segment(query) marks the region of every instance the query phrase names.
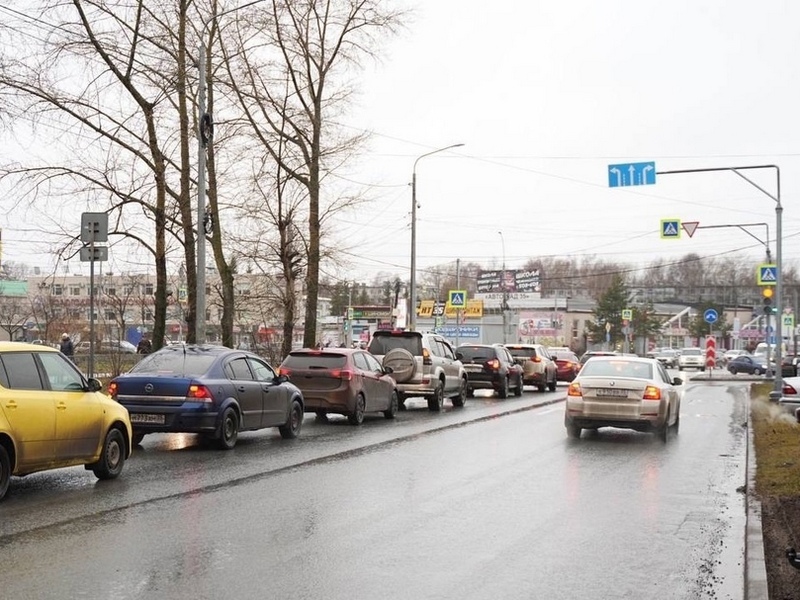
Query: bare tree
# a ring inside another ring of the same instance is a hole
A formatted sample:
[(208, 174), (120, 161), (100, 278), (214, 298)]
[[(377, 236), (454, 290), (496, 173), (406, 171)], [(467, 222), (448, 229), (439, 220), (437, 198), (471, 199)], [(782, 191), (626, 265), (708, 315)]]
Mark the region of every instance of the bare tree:
[[(324, 255), (321, 245), (324, 218), (338, 208), (352, 203), (353, 198), (322, 194), (323, 178), (357, 150), (364, 138), (360, 135), (348, 136), (334, 122), (346, 106), (352, 90), (352, 83), (345, 79), (350, 69), (366, 56), (371, 56), (378, 43), (378, 36), (384, 36), (398, 26), (401, 13), (387, 9), (380, 0), (269, 0), (266, 10), (257, 10), (238, 21), (238, 44), (235, 50), (228, 50), (229, 83), (245, 115), (245, 119), (261, 149), (266, 152), (293, 184), (305, 191), (307, 206), (306, 255), (304, 345), (311, 346), (316, 342), (317, 314), (321, 261)], [(283, 236), (283, 245), (294, 245), (294, 239)], [(281, 248), (281, 257), (291, 253)]]

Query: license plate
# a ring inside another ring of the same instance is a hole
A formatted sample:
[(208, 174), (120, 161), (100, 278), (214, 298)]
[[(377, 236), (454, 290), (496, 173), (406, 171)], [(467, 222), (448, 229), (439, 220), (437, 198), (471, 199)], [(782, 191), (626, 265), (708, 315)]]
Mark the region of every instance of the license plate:
[(133, 413), (129, 415), (131, 423), (161, 424), (162, 426), (165, 422), (165, 415), (161, 414), (151, 414)]
[(596, 390), (596, 395), (599, 397), (607, 397), (622, 398), (627, 397), (628, 393), (627, 390), (622, 389), (610, 388), (600, 388)]

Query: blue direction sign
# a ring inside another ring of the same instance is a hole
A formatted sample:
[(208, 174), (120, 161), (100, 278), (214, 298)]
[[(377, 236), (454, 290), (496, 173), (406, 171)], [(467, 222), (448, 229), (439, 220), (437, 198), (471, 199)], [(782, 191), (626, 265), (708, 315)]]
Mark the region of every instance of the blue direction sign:
[(652, 185), (656, 183), (656, 173), (655, 162), (641, 162), (637, 163), (633, 163), (613, 164), (608, 166), (608, 171), (609, 187), (617, 187), (647, 185)]
[(704, 319), (707, 323), (712, 324), (717, 321), (719, 316), (717, 310), (710, 308), (704, 311)]

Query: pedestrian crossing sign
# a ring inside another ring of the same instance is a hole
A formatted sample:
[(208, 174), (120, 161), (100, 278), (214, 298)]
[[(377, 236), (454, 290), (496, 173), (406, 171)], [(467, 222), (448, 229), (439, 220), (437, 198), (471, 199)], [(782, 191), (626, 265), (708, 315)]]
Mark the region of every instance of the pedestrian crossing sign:
[(662, 219), (660, 231), (662, 239), (680, 239), (681, 223), (680, 219)]
[(777, 285), (778, 272), (776, 264), (762, 264), (758, 266), (757, 283), (760, 286), (768, 286)]
[(450, 290), (449, 293), (449, 303), (452, 307), (457, 309), (461, 309), (466, 307), (467, 299), (467, 294), (466, 290)]

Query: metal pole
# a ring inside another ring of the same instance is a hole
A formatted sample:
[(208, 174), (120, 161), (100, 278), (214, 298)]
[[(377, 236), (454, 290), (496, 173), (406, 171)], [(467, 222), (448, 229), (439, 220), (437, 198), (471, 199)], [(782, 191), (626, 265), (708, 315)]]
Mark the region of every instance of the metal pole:
[[(455, 334), (456, 347), (458, 347), (460, 343), (461, 310), (462, 309), (457, 309), (456, 312), (456, 336)], [(460, 259), (456, 259), (456, 266), (457, 270), (456, 275), (456, 289), (459, 290), (461, 289), (460, 284)]]
[(775, 302), (776, 320), (775, 330), (776, 334), (776, 368), (774, 392), (777, 394), (782, 394), (782, 371), (783, 337), (782, 333), (783, 315), (782, 289), (783, 285), (782, 258), (782, 206), (780, 200), (780, 175), (778, 170), (776, 217), (776, 268), (777, 272), (776, 283), (776, 293), (777, 297)]
[(418, 161), (425, 157), (454, 148), (464, 146), (463, 142), (445, 147), (437, 149), (419, 156), (414, 161), (412, 172), (412, 201), (411, 224), (411, 244), (410, 285), (409, 330), (414, 331), (416, 328), (416, 225), (416, 212), (417, 208), (416, 191), (416, 168)]
[(501, 238), (503, 259), (502, 260), (501, 288), (502, 292), (502, 304), (501, 304), (503, 328), (503, 343), (507, 344), (507, 333), (508, 329), (507, 318), (507, 292), (505, 272), (506, 272), (505, 253), (504, 237), (502, 231), (497, 231)]
[(197, 138), (198, 138), (197, 211), (197, 268), (196, 279), (195, 340), (197, 344), (205, 343), (205, 281), (206, 269), (204, 217), (205, 213), (206, 177), (206, 146), (202, 133), (203, 123), (206, 113), (206, 85), (205, 46), (201, 43), (199, 50), (199, 57), (198, 61), (199, 75), (198, 105), (199, 113)]

